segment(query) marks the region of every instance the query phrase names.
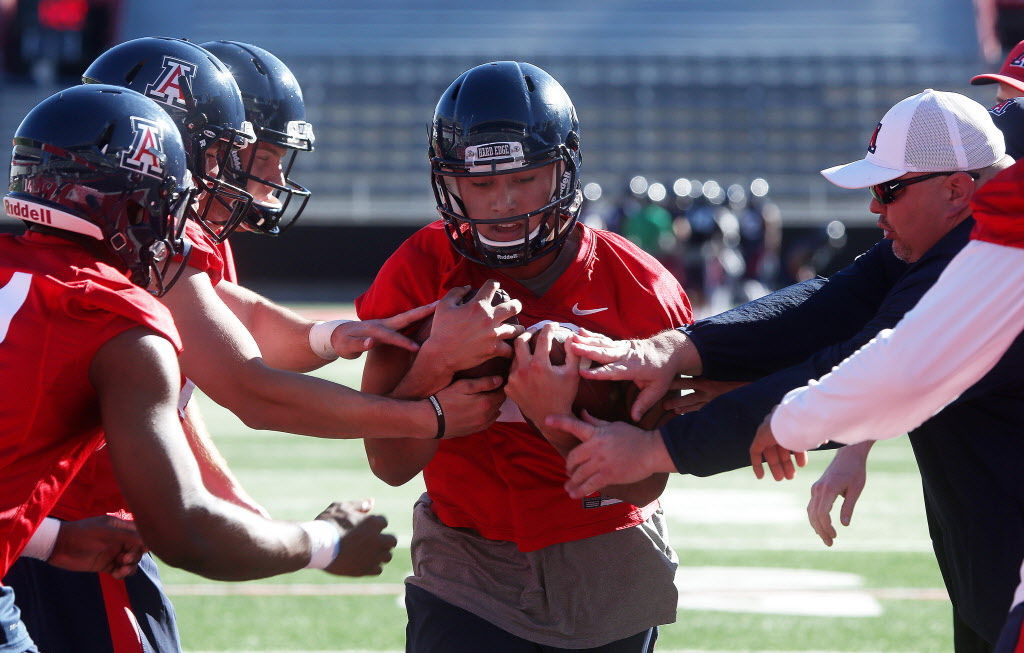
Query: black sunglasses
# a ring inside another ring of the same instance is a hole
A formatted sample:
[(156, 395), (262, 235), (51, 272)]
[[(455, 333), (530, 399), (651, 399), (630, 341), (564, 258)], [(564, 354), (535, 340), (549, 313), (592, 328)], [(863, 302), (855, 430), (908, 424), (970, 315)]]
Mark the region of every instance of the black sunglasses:
[[(885, 182), (871, 186), (870, 191), (873, 198), (881, 204), (888, 204), (895, 201), (897, 192), (910, 185), (941, 176), (950, 176), (962, 171), (947, 171), (928, 174), (914, 178)], [(976, 181), (979, 177), (978, 173), (963, 171)]]

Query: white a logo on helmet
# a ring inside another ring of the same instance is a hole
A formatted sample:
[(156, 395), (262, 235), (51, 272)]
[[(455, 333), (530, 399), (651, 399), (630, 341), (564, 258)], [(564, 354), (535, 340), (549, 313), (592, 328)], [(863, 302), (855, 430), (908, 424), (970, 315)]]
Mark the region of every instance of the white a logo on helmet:
[(187, 108), (183, 86), (183, 77), (190, 79), (194, 78), (197, 68), (196, 64), (170, 56), (165, 55), (162, 62), (163, 68), (159, 78), (147, 86), (144, 94), (149, 97), (161, 103), (183, 110)]
[(518, 168), (526, 165), (522, 144), (518, 142), (497, 142), (471, 146), (467, 146), (465, 150), (465, 161), (469, 172), (488, 172)]
[(158, 125), (154, 122), (140, 117), (130, 116), (133, 133), (133, 139), (128, 150), (121, 153), (120, 166), (130, 170), (154, 177), (161, 177), (164, 171), (163, 164), (165, 156), (163, 152), (163, 136)]

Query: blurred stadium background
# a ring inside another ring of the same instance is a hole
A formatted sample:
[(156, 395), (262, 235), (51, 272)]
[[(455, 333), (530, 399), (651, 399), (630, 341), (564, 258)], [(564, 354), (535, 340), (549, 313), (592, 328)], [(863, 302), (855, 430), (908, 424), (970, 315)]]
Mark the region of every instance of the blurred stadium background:
[(675, 180), (717, 181), (722, 189), (763, 177), (783, 219), (784, 247), (836, 219), (848, 225), (845, 253), (830, 265), (842, 263), (877, 237), (864, 194), (832, 187), (816, 171), (861, 156), (872, 127), (891, 104), (925, 87), (962, 91), (990, 105), (993, 87), (967, 87), (970, 75), (996, 67), (980, 60), (972, 0), (771, 0), (662, 1), (524, 0), (511, 4), (460, 0), (360, 2), (311, 0), (291, 4), (269, 0), (0, 0), (6, 71), (0, 91), (0, 132), (11, 133), (28, 107), (74, 78), (104, 45), (146, 35), (184, 36), (192, 40), (237, 39), (265, 46), (289, 64), (301, 82), (317, 135), (317, 153), (298, 158), (295, 176), (315, 194), (298, 228), (279, 241), (237, 237), (241, 274), (252, 283), (277, 281), (360, 285), (372, 277), (381, 261), (405, 235), (434, 217), (426, 164), (426, 130), (437, 96), (458, 73), (484, 60), (526, 59), (547, 69), (565, 85), (582, 119), (585, 182), (602, 189), (590, 210), (605, 211), (622, 200), (628, 178), (639, 174), (670, 189)]
[[(426, 161), (427, 126), (438, 94), (463, 70), (490, 59), (522, 59), (541, 65), (564, 84), (581, 117), (589, 215), (605, 220), (659, 186), (669, 202), (674, 187), (694, 201), (717, 196), (712, 206), (729, 206), (728, 190), (733, 184), (779, 208), (782, 254), (805, 248), (810, 271), (827, 272), (845, 263), (879, 237), (863, 191), (841, 191), (821, 179), (818, 169), (861, 157), (873, 127), (891, 104), (926, 87), (959, 91), (991, 106), (994, 87), (969, 87), (971, 75), (999, 68), (981, 57), (972, 0), (619, 0), (521, 0), (515, 3), (459, 0), (354, 2), (322, 0), (0, 0), (0, 40), (4, 66), (0, 84), (0, 132), (10, 135), (31, 105), (73, 81), (94, 55), (114, 43), (148, 34), (248, 41), (264, 46), (288, 63), (305, 89), (308, 112), (317, 132), (317, 152), (299, 157), (294, 176), (315, 194), (299, 224), (281, 239), (234, 236), (242, 281), (278, 299), (327, 302), (309, 309), (323, 316), (352, 310), (348, 302), (404, 237), (435, 217)], [(712, 479), (674, 478), (666, 496), (673, 538), (685, 568), (680, 622), (663, 632), (661, 651), (947, 651), (952, 649), (947, 604), (925, 531), (916, 469), (905, 442), (876, 446), (869, 484), (851, 531), (841, 535), (834, 552), (819, 544), (802, 516), (808, 488), (828, 459), (819, 456), (794, 484), (753, 484), (746, 469)], [(346, 584), (313, 572), (244, 586), (209, 583), (172, 569), (167, 574), (188, 650), (400, 650), (402, 643), (401, 579), (408, 570), (408, 551), (401, 549), (382, 579)], [(391, 489), (368, 475), (359, 442), (336, 443), (249, 431), (209, 402), (204, 405), (223, 451), (251, 493), (280, 518), (309, 518), (327, 499), (374, 495), (408, 547), (408, 508), (422, 485)], [(323, 373), (351, 384), (358, 383), (359, 365), (336, 364)]]

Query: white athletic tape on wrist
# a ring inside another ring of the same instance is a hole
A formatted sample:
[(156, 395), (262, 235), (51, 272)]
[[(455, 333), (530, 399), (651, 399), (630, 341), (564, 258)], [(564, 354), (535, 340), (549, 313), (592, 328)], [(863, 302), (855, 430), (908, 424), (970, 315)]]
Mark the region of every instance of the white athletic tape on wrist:
[(309, 334), (309, 343), (312, 351), (324, 360), (332, 361), (337, 359), (338, 355), (335, 351), (331, 343), (331, 338), (334, 331), (339, 325), (351, 322), (351, 320), (334, 320), (330, 321), (320, 321), (316, 322), (310, 327)]
[(341, 531), (335, 524), (324, 520), (313, 520), (298, 524), (306, 533), (310, 540), (311, 558), (305, 569), (325, 569), (337, 556), (340, 547)]
[(186, 409), (191, 399), (196, 386), (192, 380), (186, 377), (179, 394), (178, 406), (177, 407), (180, 420), (186, 420)]
[(33, 558), (45, 561), (51, 556), (54, 548), (61, 525), (61, 521), (53, 518), (47, 517), (43, 521), (32, 536), (30, 540), (20, 555), (23, 556)]

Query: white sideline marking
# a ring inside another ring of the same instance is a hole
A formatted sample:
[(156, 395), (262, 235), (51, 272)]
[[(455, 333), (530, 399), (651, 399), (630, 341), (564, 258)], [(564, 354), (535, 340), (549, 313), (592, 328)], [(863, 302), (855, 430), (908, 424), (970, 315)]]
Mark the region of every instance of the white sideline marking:
[(667, 488), (660, 499), (665, 514), (675, 520), (685, 523), (708, 524), (769, 524), (802, 523), (807, 520), (804, 505), (798, 502), (796, 495), (749, 490), (721, 489), (687, 489)]
[(831, 617), (876, 617), (883, 613), (882, 607), (876, 598), (862, 588), (863, 578), (857, 574), (802, 569), (720, 567), (692, 567), (678, 569), (675, 582), (679, 591), (678, 608), (683, 609), (749, 613)]

